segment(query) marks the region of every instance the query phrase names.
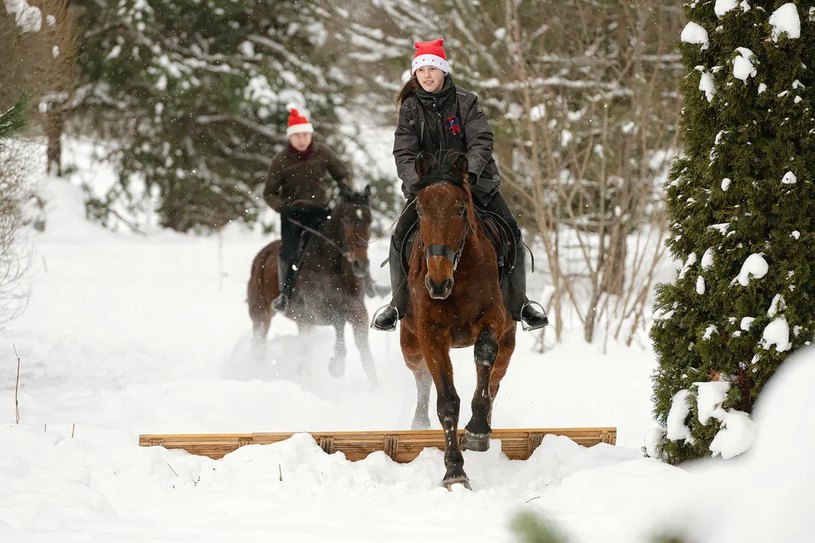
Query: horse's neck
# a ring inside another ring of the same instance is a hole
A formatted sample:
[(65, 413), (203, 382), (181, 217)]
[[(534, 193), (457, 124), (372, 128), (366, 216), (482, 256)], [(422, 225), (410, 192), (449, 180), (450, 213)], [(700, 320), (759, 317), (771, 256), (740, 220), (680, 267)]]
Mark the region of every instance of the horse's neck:
[(472, 207), (472, 220), (468, 227), (470, 230), (465, 241), (464, 249), (464, 253), (469, 252), (480, 259), (485, 253), (485, 251), (490, 251), (492, 248), (484, 226), (482, 218), (479, 217), (474, 207)]
[(337, 233), (339, 229), (339, 221), (337, 217), (333, 215), (327, 220), (326, 220), (318, 230), (321, 235), (311, 234), (312, 240), (308, 245), (307, 249), (310, 253), (323, 256), (328, 259), (336, 259), (338, 255), (336, 248), (332, 243), (336, 243), (338, 238)]
[[(327, 238), (331, 240), (335, 240), (338, 238), (337, 234), (339, 230), (340, 221), (338, 217), (332, 214), (323, 224), (321, 228), (322, 234)], [(327, 243), (325, 240), (321, 239), (322, 243)]]

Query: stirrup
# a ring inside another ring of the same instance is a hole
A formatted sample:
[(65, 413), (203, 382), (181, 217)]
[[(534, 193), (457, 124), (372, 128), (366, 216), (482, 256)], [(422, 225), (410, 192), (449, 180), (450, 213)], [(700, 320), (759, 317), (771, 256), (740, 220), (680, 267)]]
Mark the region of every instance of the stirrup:
[[(384, 306), (383, 306), (376, 310), (372, 319), (370, 327), (373, 329), (387, 332), (396, 330), (396, 325), (399, 320), (399, 313), (398, 309), (394, 306), (389, 304)], [(389, 309), (393, 309), (396, 313), (396, 318), (393, 322), (393, 325), (389, 327), (385, 327), (377, 324), (377, 319), (382, 313)]]
[[(523, 331), (530, 331), (543, 328), (549, 324), (547, 315), (545, 310), (541, 304), (535, 301), (528, 301), (522, 305), (519, 317)], [(540, 323), (532, 324), (527, 324), (523, 317), (523, 313), (527, 306), (539, 308), (539, 313), (544, 317)]]

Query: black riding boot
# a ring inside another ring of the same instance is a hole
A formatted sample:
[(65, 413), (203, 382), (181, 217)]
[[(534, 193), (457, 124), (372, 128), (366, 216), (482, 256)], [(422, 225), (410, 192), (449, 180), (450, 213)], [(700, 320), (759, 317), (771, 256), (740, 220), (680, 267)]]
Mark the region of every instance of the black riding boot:
[[(509, 309), (514, 320), (521, 321), (524, 330), (534, 330), (542, 328), (548, 324), (548, 318), (539, 303), (528, 300), (526, 296), (526, 285), (524, 259), (524, 246), (518, 241), (514, 268), (509, 278)], [(539, 310), (534, 306), (541, 307)]]
[(284, 312), (288, 306), (292, 293), (297, 274), (297, 270), (293, 268), (292, 264), (280, 258), (278, 264), (278, 272), (280, 293), (278, 297), (274, 300), (272, 304), (275, 310), (280, 312)]
[(389, 305), (382, 309), (375, 315), (371, 325), (372, 328), (384, 331), (393, 331), (396, 327), (397, 321), (404, 316), (407, 306), (409, 293), (407, 283), (407, 275), (403, 269), (399, 250), (395, 248), (392, 240), (390, 247), (389, 254), (389, 265), (392, 293), (392, 299)]

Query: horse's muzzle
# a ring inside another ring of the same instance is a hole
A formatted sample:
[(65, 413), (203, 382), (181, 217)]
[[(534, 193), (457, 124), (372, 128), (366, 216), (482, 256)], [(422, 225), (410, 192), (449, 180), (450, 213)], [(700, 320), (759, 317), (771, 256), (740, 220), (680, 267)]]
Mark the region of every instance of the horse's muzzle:
[(431, 298), (442, 300), (447, 298), (451, 294), (453, 286), (453, 278), (447, 278), (438, 284), (427, 275), (425, 278), (425, 285)]

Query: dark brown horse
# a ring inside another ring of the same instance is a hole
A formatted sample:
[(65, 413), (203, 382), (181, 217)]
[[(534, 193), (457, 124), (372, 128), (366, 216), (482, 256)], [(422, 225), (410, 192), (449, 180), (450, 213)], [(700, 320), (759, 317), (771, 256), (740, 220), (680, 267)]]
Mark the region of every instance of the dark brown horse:
[[(372, 223), (369, 186), (359, 193), (341, 187), (336, 203), (328, 218), (319, 231), (310, 232), (308, 241), (302, 254), (300, 269), (292, 298), (284, 314), (297, 323), (301, 331), (313, 325), (332, 325), (336, 332), (335, 352), (328, 369), (336, 378), (344, 374), (346, 352), (344, 336), (345, 322), (351, 323), (356, 345), (360, 353), (363, 367), (371, 383), (376, 383), (376, 374), (368, 341), (367, 312), (364, 303), (364, 282), (368, 272), (369, 262), (367, 253)], [(272, 317), (276, 313), (271, 302), (279, 295), (278, 272), (278, 257), (282, 241), (276, 240), (264, 247), (254, 258), (247, 290), (249, 311), (253, 324), (253, 338), (258, 346), (264, 346)]]
[(467, 157), (460, 153), (443, 151), (434, 155), (419, 153), (414, 164), (420, 179), (415, 203), (419, 224), (409, 261), (409, 281), (410, 302), (401, 326), (401, 346), (407, 366), (414, 372), (417, 388), (417, 404), (412, 426), (415, 430), (429, 428), (428, 405), (431, 378), (437, 390), (437, 413), (445, 434), (445, 474), (442, 482), (448, 489), (457, 482), (469, 488), (469, 481), (463, 469), (463, 457), (457, 435), (460, 401), (454, 385), (449, 349), (473, 346), (477, 379), (476, 389), (472, 401), (472, 417), (466, 426), (462, 445), (465, 449), (484, 451), (489, 448), (492, 405), (514, 350), (516, 325), (505, 306), (499, 282), (496, 251), (474, 210), (473, 199), (467, 177)]

